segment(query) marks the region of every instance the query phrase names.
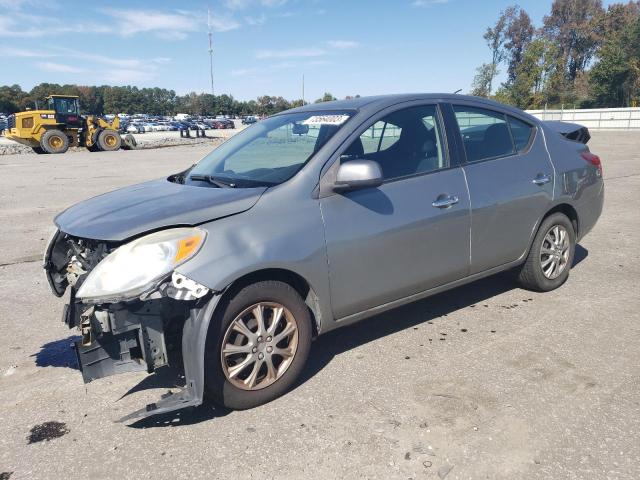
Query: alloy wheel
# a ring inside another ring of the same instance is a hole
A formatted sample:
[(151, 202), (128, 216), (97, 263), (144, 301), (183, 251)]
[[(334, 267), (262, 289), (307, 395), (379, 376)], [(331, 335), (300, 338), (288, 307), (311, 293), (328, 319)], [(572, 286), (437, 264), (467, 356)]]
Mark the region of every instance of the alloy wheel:
[(259, 390), (272, 384), (282, 377), (293, 361), (298, 345), (298, 326), (295, 318), (289, 310), (281, 304), (272, 302), (260, 302), (245, 309), (231, 322), (224, 336), (221, 351), (221, 361), (224, 375), (231, 384), (243, 390)]
[(547, 232), (543, 240), (540, 252), (540, 259), (542, 271), (546, 278), (553, 280), (560, 276), (567, 267), (569, 259), (570, 249), (570, 238), (567, 229), (562, 225), (553, 225)]

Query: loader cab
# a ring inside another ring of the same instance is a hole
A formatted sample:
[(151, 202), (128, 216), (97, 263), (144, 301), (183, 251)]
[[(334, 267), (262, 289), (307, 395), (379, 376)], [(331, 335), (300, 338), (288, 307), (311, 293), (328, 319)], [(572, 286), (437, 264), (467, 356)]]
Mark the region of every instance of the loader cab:
[(51, 110), (55, 112), (56, 123), (65, 124), (67, 128), (80, 128), (82, 125), (82, 119), (80, 115), (79, 102), (79, 98), (75, 96), (50, 95), (46, 99), (47, 110)]

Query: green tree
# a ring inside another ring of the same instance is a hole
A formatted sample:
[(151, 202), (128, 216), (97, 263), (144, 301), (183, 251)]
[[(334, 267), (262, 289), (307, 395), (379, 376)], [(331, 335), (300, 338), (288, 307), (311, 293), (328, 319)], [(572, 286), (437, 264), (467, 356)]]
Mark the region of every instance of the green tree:
[(314, 103), (319, 103), (337, 100), (338, 99), (331, 94), (332, 93), (326, 92), (325, 92), (322, 98), (316, 99)]
[(598, 61), (591, 70), (589, 76), (589, 84), (591, 88), (594, 105), (607, 107), (631, 105), (632, 101), (640, 99), (640, 14), (635, 21), (624, 27), (621, 31), (612, 33), (607, 39), (598, 54)]

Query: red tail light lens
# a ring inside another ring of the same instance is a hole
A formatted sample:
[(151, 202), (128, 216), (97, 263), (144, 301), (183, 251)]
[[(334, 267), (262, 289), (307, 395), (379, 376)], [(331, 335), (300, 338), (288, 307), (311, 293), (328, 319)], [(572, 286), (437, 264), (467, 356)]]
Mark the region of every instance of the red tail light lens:
[(581, 155), (584, 160), (593, 165), (597, 167), (599, 173), (601, 176), (603, 172), (601, 160), (598, 156), (590, 152), (583, 152)]

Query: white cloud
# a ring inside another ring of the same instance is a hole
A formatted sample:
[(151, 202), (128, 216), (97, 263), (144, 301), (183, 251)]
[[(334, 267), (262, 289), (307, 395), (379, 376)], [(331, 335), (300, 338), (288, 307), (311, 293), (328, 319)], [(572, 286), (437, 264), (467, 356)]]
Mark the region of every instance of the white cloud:
[[(204, 13), (200, 15), (193, 12), (179, 10), (172, 12), (138, 9), (103, 9), (102, 12), (115, 19), (115, 31), (122, 36), (127, 37), (142, 33), (154, 33), (161, 38), (182, 39), (189, 33), (206, 29), (208, 17)], [(232, 30), (240, 26), (239, 22), (232, 18), (211, 14), (210, 19), (212, 28), (216, 31), (221, 32)]]
[(359, 46), (359, 43), (354, 41), (342, 40), (330, 40), (325, 42), (327, 45), (333, 48), (338, 49), (348, 49), (355, 48)]
[(232, 10), (238, 10), (245, 9), (249, 7), (262, 6), (269, 8), (278, 7), (286, 4), (288, 0), (226, 0), (224, 3), (225, 7)]
[(450, 0), (413, 0), (411, 4), (412, 6), (419, 7), (425, 7), (438, 4), (442, 4), (449, 3)]
[(84, 69), (76, 67), (69, 65), (51, 62), (37, 62), (37, 67), (43, 70), (48, 72), (61, 73), (81, 73), (85, 71)]
[(257, 26), (262, 25), (266, 22), (267, 18), (266, 15), (263, 14), (259, 16), (246, 16), (244, 20), (248, 25), (253, 26)]
[(258, 59), (290, 58), (301, 57), (313, 57), (322, 56), (327, 54), (326, 50), (319, 48), (299, 48), (297, 49), (269, 50), (260, 50), (256, 52), (255, 57)]

